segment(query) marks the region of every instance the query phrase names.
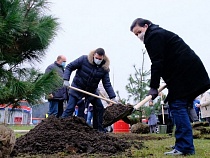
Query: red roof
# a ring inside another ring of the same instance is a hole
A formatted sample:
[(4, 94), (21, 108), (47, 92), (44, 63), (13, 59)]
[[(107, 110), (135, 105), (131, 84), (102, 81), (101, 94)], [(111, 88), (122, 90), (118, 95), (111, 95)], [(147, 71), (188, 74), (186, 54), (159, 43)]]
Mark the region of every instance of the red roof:
[[(14, 109), (21, 109), (29, 111), (32, 109), (28, 106), (30, 104), (26, 101), (21, 101), (20, 104), (21, 105)], [(0, 104), (0, 108), (5, 108), (7, 105), (8, 104)], [(8, 107), (12, 109), (14, 107), (12, 105), (8, 106)]]

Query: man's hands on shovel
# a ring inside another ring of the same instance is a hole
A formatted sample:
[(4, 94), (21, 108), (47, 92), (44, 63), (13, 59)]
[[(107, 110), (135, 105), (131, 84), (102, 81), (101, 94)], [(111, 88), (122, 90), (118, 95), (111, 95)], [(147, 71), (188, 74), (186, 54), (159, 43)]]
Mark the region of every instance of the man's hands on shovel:
[(148, 93), (147, 96), (151, 95), (152, 96), (152, 100), (154, 100), (158, 95), (158, 90), (154, 88), (151, 88)]
[(63, 86), (69, 87), (70, 85), (69, 81), (65, 80), (64, 79)]
[[(115, 102), (116, 103), (114, 104), (118, 104), (118, 102), (116, 98), (112, 98), (111, 101)], [(114, 103), (110, 102), (109, 101), (109, 106), (112, 106)]]

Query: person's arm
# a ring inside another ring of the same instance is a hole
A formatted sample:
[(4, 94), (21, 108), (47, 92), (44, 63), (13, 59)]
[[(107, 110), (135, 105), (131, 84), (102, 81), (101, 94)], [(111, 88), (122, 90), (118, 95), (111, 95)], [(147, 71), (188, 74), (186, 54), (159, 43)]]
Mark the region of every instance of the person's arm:
[(110, 79), (108, 71), (104, 76), (102, 80), (102, 83), (104, 88), (108, 95), (110, 99), (112, 99), (116, 97), (116, 95), (111, 84)]
[(152, 34), (148, 39), (146, 45), (145, 45), (149, 56), (152, 64), (151, 67), (151, 76), (150, 87), (156, 89), (159, 87), (160, 81), (160, 77), (162, 76), (162, 72), (164, 59), (164, 53), (163, 53), (166, 46), (166, 43), (163, 36), (162, 37), (161, 33), (154, 33), (156, 34)]
[(86, 56), (82, 55), (84, 56), (82, 56), (71, 62), (66, 66), (63, 77), (63, 80), (69, 81), (70, 79), (71, 73), (75, 70), (80, 68), (82, 64), (84, 59)]
[(50, 65), (46, 68), (45, 73), (48, 73), (52, 71), (53, 70), (53, 66), (51, 65)]

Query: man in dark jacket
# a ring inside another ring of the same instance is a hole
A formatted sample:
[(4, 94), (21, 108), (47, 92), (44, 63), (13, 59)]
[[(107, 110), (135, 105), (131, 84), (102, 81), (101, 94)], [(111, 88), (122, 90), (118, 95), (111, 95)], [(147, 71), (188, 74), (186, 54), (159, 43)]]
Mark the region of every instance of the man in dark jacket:
[[(188, 113), (188, 105), (192, 106), (193, 99), (197, 96), (205, 91), (210, 88), (210, 82), (209, 77), (202, 62), (198, 56), (194, 52), (179, 36), (174, 33), (164, 29), (154, 24), (150, 21), (142, 18), (138, 18), (131, 24), (130, 30), (144, 43), (152, 64), (151, 67), (151, 73), (150, 90), (148, 95), (152, 95), (152, 99), (155, 99), (158, 94), (157, 88), (159, 87), (160, 81), (161, 76), (166, 83), (168, 90), (167, 100), (176, 125), (175, 137), (176, 137), (175, 149), (170, 152), (164, 153), (167, 155), (171, 155), (194, 154), (195, 152), (193, 142), (192, 129), (189, 118)], [(199, 78), (195, 78), (194, 76), (200, 76)]]
[[(76, 69), (76, 73), (73, 79), (71, 86), (74, 87), (87, 91), (94, 94), (99, 95), (97, 91), (98, 83), (99, 85), (100, 80), (102, 80), (103, 85), (110, 99), (116, 101), (115, 97), (116, 97), (115, 93), (112, 86), (110, 82), (109, 72), (109, 68), (110, 62), (108, 58), (105, 53), (104, 49), (100, 48), (99, 48), (89, 53), (91, 54), (87, 55), (84, 55), (75, 60), (68, 64), (64, 72), (64, 78), (63, 76), (65, 86), (69, 86), (69, 81), (71, 74)], [(97, 129), (100, 131), (104, 131), (103, 126), (102, 128), (103, 116), (104, 108), (102, 103), (100, 99), (94, 97), (88, 96), (80, 92), (70, 89), (69, 94), (69, 101), (67, 107), (62, 116), (64, 118), (72, 115), (74, 111), (75, 106), (78, 101), (79, 100), (84, 97), (93, 105), (93, 128)]]
[[(62, 115), (63, 111), (63, 104), (65, 99), (66, 101), (67, 97), (67, 88), (65, 87), (58, 87), (58, 89), (50, 94), (49, 94), (48, 98), (49, 104), (49, 108), (48, 115), (55, 115), (56, 117), (60, 117)], [(66, 62), (66, 57), (62, 55), (59, 55), (54, 63), (50, 65), (46, 68), (45, 73), (49, 73), (51, 71), (56, 71), (61, 78), (62, 80), (63, 76), (64, 70)]]

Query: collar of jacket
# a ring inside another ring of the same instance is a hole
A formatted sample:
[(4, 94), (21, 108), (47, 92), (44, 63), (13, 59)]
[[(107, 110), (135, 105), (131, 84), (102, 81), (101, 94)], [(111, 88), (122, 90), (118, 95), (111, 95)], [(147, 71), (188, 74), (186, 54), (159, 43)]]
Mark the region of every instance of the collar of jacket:
[[(108, 57), (107, 57), (105, 53), (104, 58), (104, 60), (102, 62), (100, 66), (105, 70), (109, 71), (110, 61)], [(95, 50), (93, 51), (91, 51), (88, 56), (88, 60), (90, 64), (95, 65), (94, 60), (93, 62), (93, 58)]]
[(144, 44), (147, 43), (147, 39), (149, 38), (147, 38), (151, 32), (155, 30), (160, 28), (159, 25), (154, 24), (150, 24), (152, 25), (149, 25), (148, 29), (146, 30), (144, 40)]
[(54, 64), (55, 64), (59, 67), (63, 69), (63, 66), (59, 64), (55, 61)]

